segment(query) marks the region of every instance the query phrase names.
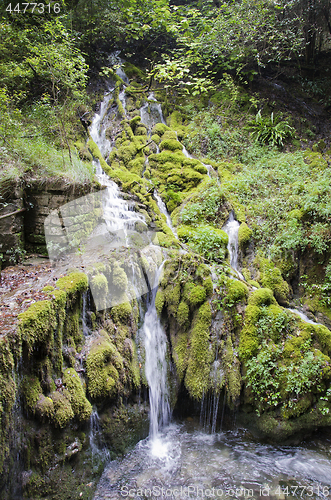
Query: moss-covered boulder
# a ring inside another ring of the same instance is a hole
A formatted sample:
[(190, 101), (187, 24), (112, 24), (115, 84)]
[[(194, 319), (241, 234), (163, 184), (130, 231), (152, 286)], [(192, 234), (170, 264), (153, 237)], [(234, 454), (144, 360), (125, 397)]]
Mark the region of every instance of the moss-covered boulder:
[(86, 360), (86, 364), (88, 384), (88, 392), (92, 399), (97, 399), (103, 397), (113, 397), (118, 391), (117, 383), (121, 374), (123, 374), (123, 361), (117, 349), (105, 331), (101, 331), (99, 336), (94, 341), (89, 352)]

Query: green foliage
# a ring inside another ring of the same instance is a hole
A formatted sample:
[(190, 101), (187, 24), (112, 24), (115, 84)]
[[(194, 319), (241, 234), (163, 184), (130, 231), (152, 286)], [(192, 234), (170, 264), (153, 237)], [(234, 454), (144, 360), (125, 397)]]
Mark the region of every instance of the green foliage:
[(193, 229), (189, 226), (181, 226), (178, 230), (178, 234), (179, 238), (185, 241), (192, 249), (209, 259), (220, 261), (224, 260), (228, 241), (228, 236), (224, 231), (207, 225), (201, 225)]
[(285, 369), (278, 366), (278, 357), (282, 350), (274, 344), (270, 343), (264, 343), (261, 350), (257, 356), (246, 362), (246, 374), (245, 379), (247, 387), (251, 387), (257, 406), (257, 411), (259, 415), (264, 409), (276, 406), (280, 403), (282, 398), (281, 393), (282, 376)]
[(252, 131), (252, 137), (254, 137), (257, 142), (260, 142), (270, 144), (273, 146), (284, 146), (284, 139), (293, 137), (294, 133), (294, 128), (290, 126), (286, 120), (281, 121), (279, 117), (274, 117), (273, 113), (271, 113), (270, 117), (262, 117), (261, 110), (259, 110), (255, 118), (255, 120), (248, 123), (248, 129)]

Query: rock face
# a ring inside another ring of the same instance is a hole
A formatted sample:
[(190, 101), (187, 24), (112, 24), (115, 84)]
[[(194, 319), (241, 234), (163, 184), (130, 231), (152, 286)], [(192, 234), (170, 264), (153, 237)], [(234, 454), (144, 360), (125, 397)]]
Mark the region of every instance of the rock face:
[[(141, 386), (141, 369), (139, 365), (135, 341), (138, 325), (138, 312), (136, 303), (124, 310), (118, 306), (102, 313), (96, 313), (92, 299), (87, 297), (88, 279), (84, 273), (74, 272), (44, 287), (42, 291), (44, 299), (33, 303), (28, 309), (18, 315), (17, 327), (9, 334), (0, 336), (0, 404), (2, 417), (0, 423), (0, 487), (6, 492), (2, 498), (37, 498), (41, 490), (48, 492), (49, 498), (69, 498), (70, 489), (76, 489), (80, 483), (91, 483), (88, 492), (92, 493), (104, 460), (123, 452), (146, 435), (148, 424), (146, 405), (135, 394)], [(71, 479), (69, 472), (74, 465), (77, 472)], [(58, 486), (59, 476), (63, 473), (66, 480)], [(15, 481), (15, 474), (23, 475), (24, 481)], [(20, 460), (12, 464), (13, 456), (20, 456)], [(122, 402), (122, 398), (126, 398), (126, 406)], [(86, 316), (82, 319), (82, 309)], [(89, 305), (83, 307), (83, 301)]]
[[(46, 245), (44, 233), (44, 221), (51, 211), (73, 200), (91, 192), (97, 187), (92, 184), (75, 185), (67, 183), (63, 180), (50, 180), (45, 183), (35, 180), (31, 180), (28, 182), (23, 183), (19, 181), (13, 183), (0, 200), (0, 251), (4, 265), (12, 264), (16, 262), (27, 252), (38, 253), (47, 255)], [(14, 214), (4, 218), (1, 216), (12, 213)], [(18, 211), (24, 209), (24, 211), (17, 213)]]
[[(7, 196), (3, 193), (0, 197), (0, 254), (2, 254), (2, 259), (3, 263), (7, 264), (16, 262), (24, 251), (24, 212), (16, 213), (24, 208), (23, 188), (20, 182), (13, 182), (7, 191)], [(3, 217), (5, 214), (14, 214), (7, 217)]]

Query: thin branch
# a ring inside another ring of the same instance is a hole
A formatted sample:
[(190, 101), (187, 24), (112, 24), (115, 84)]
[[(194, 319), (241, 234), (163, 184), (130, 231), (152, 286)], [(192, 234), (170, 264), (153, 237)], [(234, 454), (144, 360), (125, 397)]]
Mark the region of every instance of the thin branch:
[(0, 216), (0, 220), (10, 216), (18, 214), (22, 212), (26, 211), (26, 208), (24, 208), (19, 210), (18, 210), (14, 212), (10, 213)]

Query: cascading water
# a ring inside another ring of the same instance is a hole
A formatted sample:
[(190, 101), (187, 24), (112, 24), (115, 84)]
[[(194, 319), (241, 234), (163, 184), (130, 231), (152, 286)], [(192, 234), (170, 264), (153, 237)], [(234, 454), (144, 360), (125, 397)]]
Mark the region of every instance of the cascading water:
[(140, 111), (141, 121), (146, 125), (149, 132), (150, 133), (153, 127), (157, 123), (161, 123), (166, 124), (162, 111), (161, 104), (157, 102), (154, 96), (154, 92), (151, 92), (148, 97), (146, 103), (141, 107)]
[(303, 312), (296, 309), (290, 308), (288, 308), (286, 309), (293, 313), (297, 315), (305, 322), (310, 324), (321, 325), (321, 323), (318, 323), (308, 318), (306, 314), (303, 313)]
[(165, 215), (168, 227), (169, 227), (175, 236), (177, 239), (178, 237), (177, 233), (176, 231), (172, 224), (172, 222), (170, 216), (168, 212), (165, 204), (161, 198), (158, 194), (156, 190), (154, 190), (154, 198), (156, 199), (157, 203), (158, 206), (161, 212), (161, 213)]
[(244, 278), (238, 269), (238, 250), (239, 246), (238, 241), (238, 233), (240, 225), (238, 221), (235, 219), (233, 211), (231, 211), (229, 218), (225, 225), (223, 226), (223, 230), (227, 233), (228, 237), (228, 243), (227, 248), (229, 253), (230, 259), (230, 265), (240, 279), (244, 280)]
[(155, 306), (155, 299), (157, 291), (157, 286), (162, 272), (164, 261), (155, 276), (154, 286), (150, 295), (150, 300), (142, 328), (142, 337), (144, 338), (145, 350), (145, 371), (146, 377), (149, 387), (150, 415), (150, 436), (152, 440), (156, 439), (160, 428), (169, 422), (170, 410), (168, 389), (167, 382), (167, 362), (166, 358), (167, 350), (167, 339)]
[[(94, 164), (96, 169), (96, 175), (99, 181), (102, 185), (107, 186), (105, 195), (103, 197), (103, 204), (104, 218), (109, 231), (116, 231), (130, 229), (134, 229), (136, 222), (146, 223), (144, 217), (140, 214), (134, 211), (127, 202), (120, 197), (120, 192), (116, 183), (112, 181), (102, 169), (99, 160), (94, 160)], [(110, 143), (106, 138), (105, 132), (108, 125), (107, 107), (112, 94), (111, 90), (105, 94), (105, 99), (101, 104), (99, 112), (95, 114), (90, 129), (90, 133), (91, 137), (98, 147), (102, 155), (105, 156), (111, 151)]]
[[(168, 423), (170, 414), (169, 398), (167, 384), (167, 363), (166, 359), (167, 347), (167, 339), (155, 307), (155, 299), (157, 287), (163, 266), (162, 264), (155, 275), (153, 287), (149, 295), (149, 301), (140, 335), (143, 340), (145, 348), (145, 371), (149, 387), (150, 409), (150, 435), (155, 445), (159, 428)], [(133, 229), (136, 222), (145, 222), (144, 216), (130, 209), (129, 204), (120, 197), (118, 186), (103, 172), (99, 161), (95, 159), (96, 174), (100, 183), (107, 186), (103, 202), (104, 217), (109, 231)], [(90, 130), (90, 135), (105, 157), (110, 151), (110, 143), (105, 138), (105, 133), (107, 122), (107, 106), (111, 96), (111, 90), (106, 96), (100, 107), (100, 111), (94, 117)], [(94, 412), (91, 418), (91, 436), (97, 432), (98, 415)], [(164, 121), (160, 104), (153, 104), (158, 116), (156, 121)], [(132, 261), (132, 285), (136, 288), (134, 263)], [(91, 437), (91, 447), (95, 440)], [(119, 75), (125, 81), (123, 73)], [(148, 99), (154, 100), (153, 94)], [(122, 102), (124, 97), (123, 91)]]

